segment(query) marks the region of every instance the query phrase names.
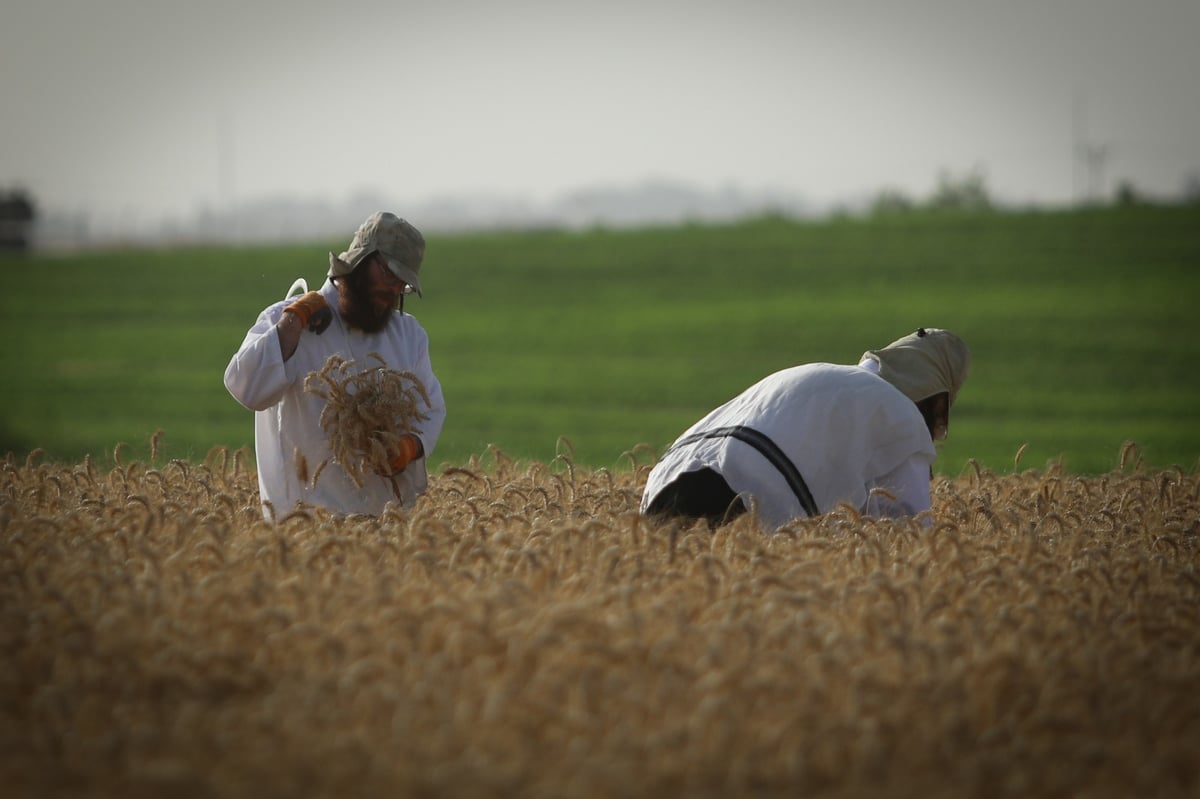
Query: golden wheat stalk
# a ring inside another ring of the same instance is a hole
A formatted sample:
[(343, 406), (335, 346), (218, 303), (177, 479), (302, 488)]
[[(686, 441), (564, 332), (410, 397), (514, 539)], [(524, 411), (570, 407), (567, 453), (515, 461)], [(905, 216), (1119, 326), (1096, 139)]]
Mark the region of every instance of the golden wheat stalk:
[[(403, 436), (417, 432), (419, 423), (428, 419), (431, 402), (426, 388), (418, 377), (411, 372), (391, 369), (378, 353), (373, 352), (368, 355), (379, 365), (367, 365), (331, 354), (321, 370), (310, 373), (305, 379), (304, 390), (326, 400), (319, 422), (329, 439), (334, 461), (342, 466), (356, 486), (361, 487), (365, 475), (372, 471), (387, 474), (390, 460)], [(303, 453), (297, 452), (298, 474), (308, 474), (307, 463), (299, 469)], [(322, 463), (313, 473), (313, 485), (323, 469)]]

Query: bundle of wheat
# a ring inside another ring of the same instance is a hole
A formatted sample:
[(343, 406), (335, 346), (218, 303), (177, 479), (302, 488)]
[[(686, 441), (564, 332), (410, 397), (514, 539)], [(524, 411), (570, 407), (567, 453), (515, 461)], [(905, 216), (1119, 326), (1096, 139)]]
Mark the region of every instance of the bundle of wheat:
[[(410, 372), (390, 369), (377, 353), (371, 352), (368, 357), (378, 361), (378, 367), (335, 355), (330, 356), (321, 370), (309, 374), (305, 381), (305, 390), (327, 401), (320, 418), (321, 426), (328, 436), (334, 459), (347, 473), (357, 486), (362, 486), (363, 476), (371, 470), (388, 474), (390, 461), (397, 450), (400, 438), (416, 431), (418, 423), (429, 418), (426, 411), (432, 406), (427, 391), (419, 378)], [(307, 479), (307, 460), (302, 453), (297, 453), (296, 462), (302, 481)], [(312, 483), (316, 482), (326, 463), (322, 463), (312, 475)]]

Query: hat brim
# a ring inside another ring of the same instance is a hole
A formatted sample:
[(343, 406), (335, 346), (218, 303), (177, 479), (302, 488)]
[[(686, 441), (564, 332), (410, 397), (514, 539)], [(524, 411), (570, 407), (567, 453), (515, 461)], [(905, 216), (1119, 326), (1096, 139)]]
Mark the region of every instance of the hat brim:
[(420, 285), (419, 278), (416, 271), (404, 264), (385, 255), (385, 260), (389, 268), (394, 275), (401, 280), (410, 285), (418, 296), (423, 298), (422, 290)]
[(368, 251), (363, 248), (354, 248), (341, 253), (339, 256), (334, 256), (331, 251), (329, 255), (330, 267), (328, 273), (328, 277), (334, 277), (346, 275), (353, 271), (359, 264)]

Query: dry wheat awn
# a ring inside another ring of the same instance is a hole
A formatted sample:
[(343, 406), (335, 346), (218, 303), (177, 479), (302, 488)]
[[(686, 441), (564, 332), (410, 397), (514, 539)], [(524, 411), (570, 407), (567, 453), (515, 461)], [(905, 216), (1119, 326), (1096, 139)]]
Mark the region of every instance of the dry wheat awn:
[[(429, 418), (426, 411), (432, 406), (427, 391), (418, 377), (410, 372), (390, 369), (376, 352), (368, 356), (379, 363), (374, 367), (333, 354), (329, 357), (321, 370), (309, 374), (303, 383), (306, 391), (324, 399), (326, 403), (320, 417), (320, 425), (328, 436), (334, 460), (344, 469), (356, 486), (362, 487), (364, 476), (371, 472), (390, 473), (389, 463), (401, 437), (417, 431), (419, 423)], [(297, 451), (297, 473), (302, 482), (307, 482), (308, 465)], [(314, 485), (325, 465), (323, 461), (311, 477)]]
[(748, 514), (722, 529), (650, 522), (636, 512), (649, 463), (614, 472), (570, 463), (569, 448), (550, 463), (519, 464), (496, 449), (431, 476), (430, 489), (410, 511), (391, 506), (381, 517), (341, 517), (310, 508), (276, 525), (262, 519), (253, 470), (242, 468), (244, 453), (214, 449), (203, 462), (127, 463), (118, 446), (109, 465), (43, 463), (40, 452), (0, 460), (0, 769), (6, 796), (470, 795), (475, 796), (1046, 796), (1196, 795), (1200, 779), (1200, 476), (1180, 470), (1144, 471), (1132, 447), (1122, 450), (1120, 470), (1088, 479), (1051, 468), (999, 475), (973, 463), (960, 478), (934, 480), (933, 524), (869, 519), (846, 507), (763, 536)]

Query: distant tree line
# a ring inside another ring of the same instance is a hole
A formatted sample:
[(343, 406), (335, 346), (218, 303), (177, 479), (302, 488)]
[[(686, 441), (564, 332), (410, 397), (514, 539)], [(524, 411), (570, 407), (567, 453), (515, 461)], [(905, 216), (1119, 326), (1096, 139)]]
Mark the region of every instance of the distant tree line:
[(37, 215), (37, 209), (30, 195), (23, 189), (0, 192), (0, 250), (25, 252), (31, 248), (34, 223)]
[(939, 175), (935, 189), (925, 201), (919, 201), (896, 189), (883, 189), (875, 197), (870, 206), (871, 213), (877, 215), (890, 215), (925, 209), (940, 211), (985, 212), (993, 209), (993, 204), (984, 174), (978, 168), (962, 175), (944, 171)]
[[(998, 206), (993, 200), (983, 171), (977, 168), (963, 174), (944, 171), (939, 175), (935, 188), (926, 199), (917, 199), (899, 190), (887, 187), (875, 194), (867, 209), (871, 215), (881, 216), (902, 214), (922, 210), (977, 213), (995, 210)], [(1125, 180), (1117, 185), (1111, 197), (1111, 204), (1126, 207), (1149, 203), (1154, 201), (1142, 193), (1132, 182)], [(1179, 199), (1166, 202), (1181, 202), (1185, 204), (1200, 204), (1200, 173), (1193, 173), (1186, 178)], [(1087, 204), (1103, 203), (1097, 199)]]

